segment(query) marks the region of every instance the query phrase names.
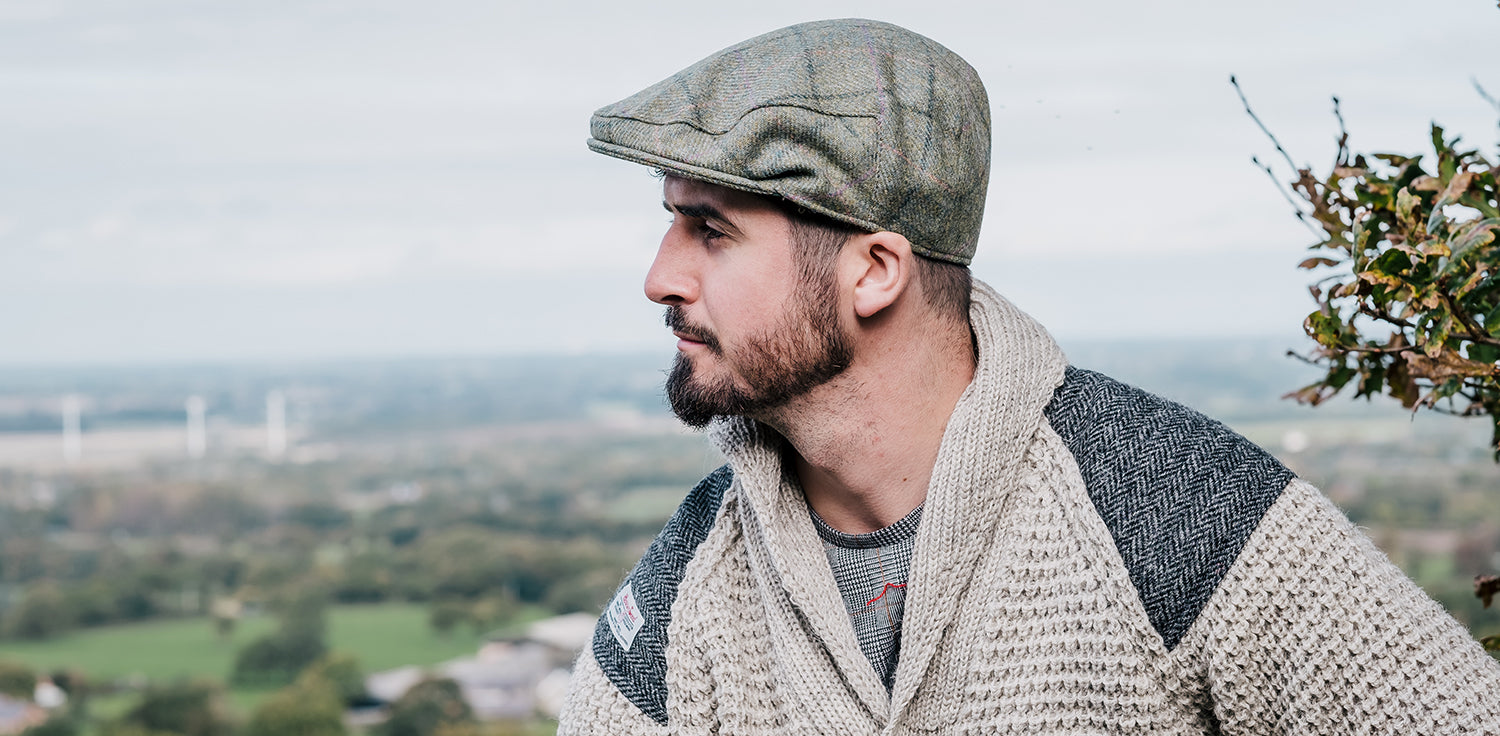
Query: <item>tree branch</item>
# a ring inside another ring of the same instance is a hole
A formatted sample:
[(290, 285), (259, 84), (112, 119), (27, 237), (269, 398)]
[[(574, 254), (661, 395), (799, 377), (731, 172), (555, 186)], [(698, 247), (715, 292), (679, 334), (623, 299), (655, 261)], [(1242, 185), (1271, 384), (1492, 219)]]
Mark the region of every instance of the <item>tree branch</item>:
[(1338, 149), (1336, 160), (1337, 165), (1345, 165), (1349, 164), (1348, 157), (1349, 150), (1347, 145), (1349, 136), (1346, 124), (1341, 112), (1340, 101), (1337, 96), (1332, 96), (1333, 111), (1339, 126), (1340, 135), (1337, 141)]
[(1406, 345), (1393, 348), (1378, 346), (1361, 346), (1343, 347), (1338, 348), (1343, 352), (1352, 353), (1386, 354), (1386, 355), (1412, 352), (1419, 349), (1413, 345)]
[(1380, 320), (1396, 326), (1407, 328), (1413, 328), (1412, 323), (1407, 320), (1393, 316), (1383, 310), (1378, 311), (1370, 307), (1367, 303), (1361, 302), (1358, 308), (1358, 312), (1372, 318)]
[(1298, 203), (1276, 177), (1272, 169), (1260, 161), (1257, 157), (1252, 155), (1251, 160), (1264, 171), (1272, 181), (1277, 190), (1291, 206), (1297, 219), (1304, 224), (1315, 237), (1322, 238), (1323, 234), (1310, 220), (1308, 214), (1303, 211)]
[(1260, 129), (1271, 141), (1292, 170), (1297, 171), (1301, 169), (1292, 160), (1279, 141), (1263, 123), (1258, 116), (1254, 113), (1235, 76), (1231, 74), (1230, 81), (1235, 90), (1247, 113)]
[(1466, 333), (1465, 337), (1471, 341), (1476, 343), (1494, 346), (1500, 346), (1500, 341), (1484, 332), (1458, 304), (1451, 294), (1446, 291), (1440, 291), (1439, 294), (1447, 306), (1450, 312), (1460, 323), (1465, 329)]
[(1471, 82), (1480, 96), (1500, 113), (1500, 101), (1488, 93), (1481, 85), (1476, 77), (1471, 77)]

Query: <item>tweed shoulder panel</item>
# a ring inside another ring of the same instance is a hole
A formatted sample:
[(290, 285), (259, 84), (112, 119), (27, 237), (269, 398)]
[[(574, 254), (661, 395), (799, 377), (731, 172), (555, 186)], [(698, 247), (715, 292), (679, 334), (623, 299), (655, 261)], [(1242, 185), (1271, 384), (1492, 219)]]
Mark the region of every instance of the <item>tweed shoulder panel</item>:
[(608, 615), (601, 617), (594, 633), (592, 650), (601, 670), (626, 698), (658, 723), (666, 725), (666, 661), (667, 633), (671, 608), (676, 599), (680, 581), (697, 548), (707, 537), (714, 523), (726, 489), (730, 486), (733, 475), (730, 467), (726, 464), (705, 477), (687, 496), (620, 587), (630, 586), (637, 607), (644, 621), (627, 648), (623, 647), (608, 623)]
[(1092, 502), (1108, 527), (1150, 621), (1169, 650), (1175, 648), (1221, 582), (1260, 521), (1294, 475), (1266, 451), (1216, 421), (1183, 406), (1093, 372), (1070, 367), (1044, 414), (1074, 456)]

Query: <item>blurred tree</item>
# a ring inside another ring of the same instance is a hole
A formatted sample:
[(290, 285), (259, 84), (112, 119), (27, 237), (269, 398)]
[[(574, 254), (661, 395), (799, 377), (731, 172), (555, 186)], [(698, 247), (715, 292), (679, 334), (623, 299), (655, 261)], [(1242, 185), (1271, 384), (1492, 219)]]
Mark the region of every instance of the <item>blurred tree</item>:
[(343, 722), (344, 705), (334, 684), (322, 677), (299, 677), (295, 684), (281, 689), (270, 695), (256, 708), (243, 732), (243, 736), (344, 736), (347, 732)]
[(82, 671), (68, 669), (54, 670), (50, 675), (51, 681), (68, 695), (71, 700), (88, 693), (89, 689), (89, 683), (86, 675)]
[(42, 581), (29, 586), (21, 602), (11, 613), (6, 622), (7, 633), (11, 636), (24, 639), (44, 639), (60, 633), (72, 625), (71, 613), (65, 598), (58, 585), (50, 581)]
[(137, 724), (116, 722), (102, 727), (100, 731), (101, 736), (182, 736), (175, 732), (151, 729)]
[(349, 512), (330, 502), (310, 502), (292, 507), (285, 512), (284, 521), (305, 526), (311, 529), (323, 532), (331, 530), (350, 527), (352, 516)]
[(81, 626), (95, 626), (111, 622), (118, 617), (115, 586), (108, 580), (103, 578), (94, 578), (69, 587), (65, 593), (65, 604), (72, 614), (76, 623)]
[(562, 579), (550, 589), (545, 602), (550, 610), (560, 613), (585, 612), (598, 615), (602, 610), (604, 605), (615, 593), (620, 581), (627, 573), (613, 564), (586, 570)]
[(424, 680), (416, 684), (391, 706), (389, 719), (374, 730), (374, 736), (429, 736), (437, 731), (440, 727), (473, 723), (474, 719), (470, 708), (463, 698), (458, 684), (450, 678)]
[(37, 679), (36, 672), (29, 666), (23, 663), (0, 659), (0, 694), (7, 695), (18, 698), (30, 699), (33, 695)]
[(162, 613), (161, 607), (157, 604), (156, 596), (164, 593), (172, 588), (171, 583), (156, 575), (124, 577), (113, 585), (115, 592), (114, 608), (116, 620), (130, 621), (147, 619)]
[(423, 537), (419, 542), (418, 557), (431, 582), (432, 597), (439, 598), (474, 600), (506, 580), (511, 566), (503, 539), (486, 529), (466, 526), (449, 529)]
[(366, 551), (351, 558), (343, 565), (342, 573), (334, 583), (333, 597), (341, 603), (381, 602), (392, 596), (392, 555)]
[(244, 560), (225, 554), (217, 554), (202, 558), (197, 561), (198, 569), (198, 578), (213, 589), (224, 591), (233, 591), (239, 587), (244, 577), (246, 565)]
[(144, 734), (173, 734), (179, 736), (222, 736), (233, 732), (234, 726), (228, 715), (222, 688), (219, 684), (204, 679), (163, 685), (151, 685), (143, 692), (140, 701), (119, 719), (103, 729), (104, 736), (140, 736)]
[(48, 569), (51, 565), (49, 558), (52, 552), (38, 530), (19, 534), (8, 534), (4, 539), (0, 539), (0, 581), (11, 582), (26, 582), (40, 578), (48, 574)]
[(89, 705), (93, 694), (91, 684), (85, 674), (81, 670), (67, 669), (61, 669), (50, 672), (50, 678), (55, 686), (61, 689), (66, 696), (66, 710), (75, 722), (80, 723), (86, 722), (89, 711)]
[(318, 588), (304, 587), (289, 591), (272, 604), (279, 617), (278, 630), (252, 641), (239, 651), (230, 678), (235, 684), (280, 685), (290, 683), (307, 666), (321, 657), (326, 651), (326, 624), (324, 614), (327, 603), (326, 594)]
[(298, 677), (297, 683), (301, 684), (304, 680), (311, 683), (324, 682), (334, 688), (336, 694), (344, 706), (350, 706), (362, 704), (369, 698), (365, 688), (365, 676), (356, 656), (340, 652), (331, 652), (308, 666)]
[(483, 634), (497, 627), (502, 626), (514, 620), (522, 608), (513, 596), (507, 591), (502, 589), (482, 597), (471, 605), (469, 611), (469, 622), (476, 634)]
[(78, 736), (82, 731), (77, 721), (70, 715), (66, 713), (55, 714), (43, 723), (29, 728), (21, 732), (21, 736)]
[(241, 538), (251, 532), (265, 527), (269, 521), (269, 513), (253, 501), (254, 495), (248, 490), (236, 488), (210, 487), (192, 497), (179, 516), (183, 524), (189, 527), (186, 531), (210, 534), (226, 540)]
[(440, 599), (432, 602), (429, 607), (428, 621), (431, 628), (440, 635), (445, 637), (449, 636), (458, 624), (469, 618), (469, 604), (465, 601), (453, 599)]

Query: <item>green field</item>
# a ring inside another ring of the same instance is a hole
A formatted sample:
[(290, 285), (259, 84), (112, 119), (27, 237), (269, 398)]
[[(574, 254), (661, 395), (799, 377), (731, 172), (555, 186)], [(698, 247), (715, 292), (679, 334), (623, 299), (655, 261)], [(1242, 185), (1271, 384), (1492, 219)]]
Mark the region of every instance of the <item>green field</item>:
[(666, 486), (662, 487), (640, 487), (627, 490), (606, 506), (609, 517), (619, 521), (663, 523), (683, 501), (685, 490), (677, 486)]
[[(200, 618), (150, 622), (76, 631), (42, 642), (0, 641), (0, 659), (19, 661), (43, 671), (67, 668), (81, 670), (96, 682), (162, 680), (190, 677), (207, 677), (222, 681), (227, 680), (237, 650), (258, 636), (270, 632), (276, 623), (269, 616), (242, 620), (228, 640), (216, 636), (211, 618)], [(483, 638), (462, 626), (444, 638), (428, 628), (426, 607), (416, 604), (384, 604), (364, 606), (335, 606), (328, 610), (328, 641), (331, 649), (356, 655), (367, 673), (411, 664), (426, 665), (474, 653)], [(231, 690), (234, 701), (244, 709), (269, 692), (261, 689)]]

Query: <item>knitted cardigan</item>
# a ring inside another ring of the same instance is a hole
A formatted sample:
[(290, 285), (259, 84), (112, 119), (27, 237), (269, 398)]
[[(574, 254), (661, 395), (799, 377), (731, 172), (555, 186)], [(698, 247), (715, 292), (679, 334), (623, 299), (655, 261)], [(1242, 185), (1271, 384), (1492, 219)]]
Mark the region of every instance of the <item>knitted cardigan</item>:
[(1320, 494), (1255, 445), (1200, 414), (1093, 373), (1070, 368), (1045, 330), (982, 283), (976, 284), (971, 322), (979, 349), (978, 370), (946, 426), (915, 544), (895, 684), (888, 694), (862, 653), (800, 492), (781, 464), (781, 437), (762, 425), (739, 418), (718, 419), (709, 432), (730, 462), (694, 489), (627, 579), (575, 668), (559, 734), (806, 734), (1051, 733), (1173, 734), (1500, 733), (1500, 668), (1455, 621), (1408, 580)]

